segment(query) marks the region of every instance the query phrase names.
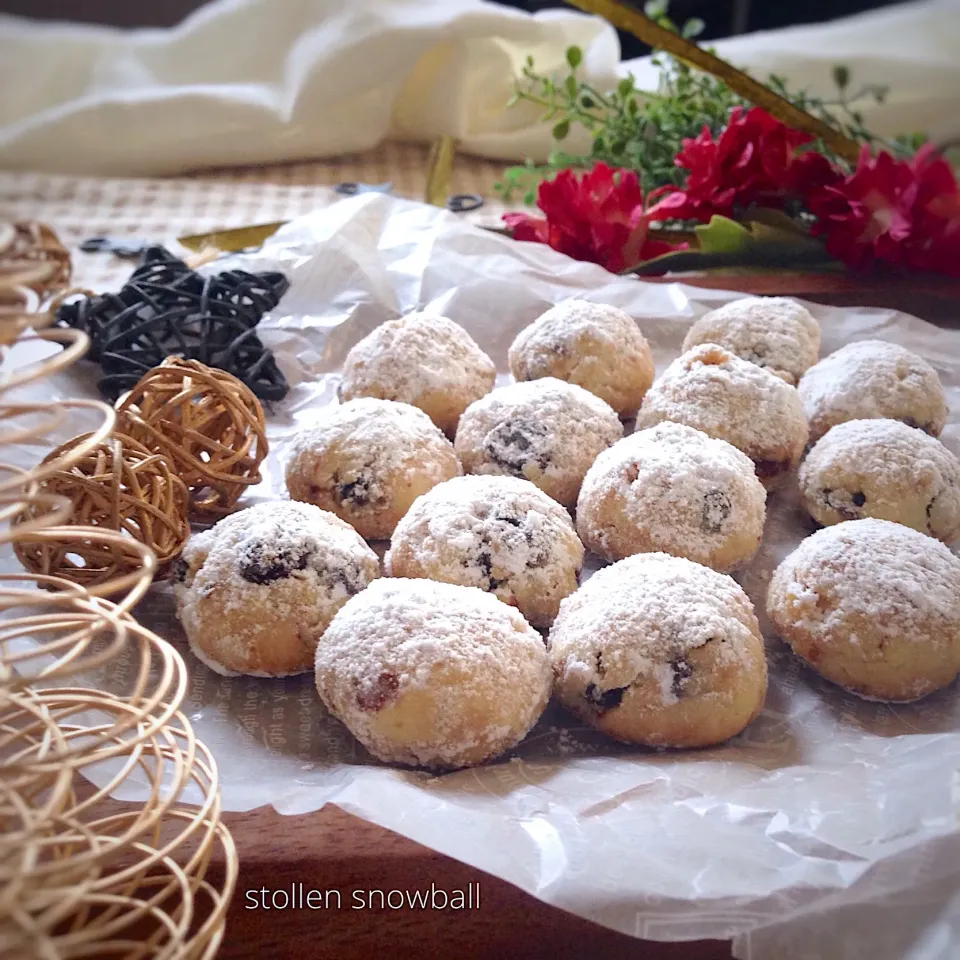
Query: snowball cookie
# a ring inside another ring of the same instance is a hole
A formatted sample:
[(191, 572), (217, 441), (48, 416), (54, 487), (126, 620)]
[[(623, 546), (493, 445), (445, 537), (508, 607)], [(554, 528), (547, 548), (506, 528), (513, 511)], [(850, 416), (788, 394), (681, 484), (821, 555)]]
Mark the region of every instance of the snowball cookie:
[(804, 506), (813, 518), (824, 526), (847, 520), (870, 517), (898, 522), (949, 543), (960, 536), (960, 461), (937, 439), (894, 419), (849, 420), (831, 428), (813, 447), (800, 468), (799, 485)]
[(510, 370), (518, 382), (553, 377), (583, 387), (606, 402), (622, 417), (634, 416), (654, 378), (654, 360), (649, 346), (632, 317), (616, 307), (572, 298), (552, 308), (518, 334), (509, 351)]
[(950, 683), (960, 671), (960, 559), (940, 542), (900, 524), (878, 519), (862, 519), (824, 528), (802, 542), (775, 571), (768, 590), (767, 609), (776, 630), (798, 655), (829, 680), (864, 698), (889, 701), (916, 700)]
[(733, 446), (682, 424), (666, 422), (628, 436), (600, 454), (584, 479), (577, 505), (577, 528), (585, 546), (602, 558), (612, 562), (637, 553), (662, 552), (684, 557), (726, 573), (749, 562), (760, 545), (765, 519), (766, 490), (757, 478), (751, 460)]
[(259, 504), (229, 515), (210, 528), (190, 538), (174, 568), (173, 587), (178, 615), (193, 653), (210, 668), (221, 674), (281, 677), (309, 671), (313, 665), (316, 643), (342, 605), (380, 575), (379, 559), (352, 527), (331, 513), (310, 504), (280, 501)]
[(402, 318), (384, 322), (354, 346), (345, 358), (340, 389), (340, 399), (345, 401), (361, 397), (371, 397), (408, 403), (423, 410), (439, 428), (452, 438), (461, 415), (468, 405), (493, 389), (496, 374), (495, 365), (461, 326), (444, 317), (414, 313)]
[(665, 421), (683, 423), (734, 445), (752, 460), (758, 477), (768, 489), (774, 487), (800, 460), (807, 441), (807, 427), (797, 390), (773, 374), (715, 344), (703, 344), (693, 348), (671, 363), (646, 396), (637, 419), (637, 430)]
[(820, 345), (820, 325), (805, 307), (790, 299), (778, 297), (748, 297), (733, 301), (704, 315), (688, 331), (683, 344), (684, 352), (703, 343), (718, 344), (743, 359), (755, 363), (795, 386), (804, 372), (818, 360)]
[(832, 426), (849, 420), (885, 418), (896, 419), (936, 437), (944, 427), (948, 412), (944, 390), (933, 367), (916, 354), (896, 344), (875, 340), (851, 342), (823, 359), (803, 374), (798, 389), (810, 427), (810, 441), (816, 441)]
[(597, 572), (574, 594), (563, 601), (550, 636), (550, 653), (555, 675), (555, 691), (560, 701), (583, 720), (618, 740), (655, 746), (701, 747), (719, 743), (739, 733), (760, 711), (765, 697), (767, 676), (763, 645), (753, 607), (743, 590), (729, 577), (687, 560), (657, 552), (629, 557)]
[(389, 576), (429, 579), (484, 589), (516, 608), (535, 627), (548, 627), (555, 618), (561, 600), (576, 589), (585, 553), (567, 511), (528, 480), (497, 476), (465, 476), (446, 481), (417, 499), (395, 530), (385, 562)]
[(467, 473), (521, 477), (531, 481), (547, 494), (571, 509), (575, 504), (584, 475), (599, 453), (622, 437), (623, 430), (618, 416), (606, 403), (581, 387), (549, 377), (499, 388), (471, 405), (462, 416), (455, 440), (456, 451)]
[(452, 445), (424, 413), (411, 405), (364, 397), (330, 409), (320, 421), (303, 430), (296, 439), (286, 469), (286, 483), (291, 498), (315, 504), (340, 516), (367, 539), (387, 539), (415, 499), (436, 485), (463, 472)]
[(476, 765), (497, 756), (518, 743), (536, 722), (550, 698), (550, 667), (543, 641), (518, 611), (476, 588), (416, 579), (381, 579), (342, 608), (316, 648), (316, 684), (323, 703), (375, 757), (388, 762), (447, 769)]

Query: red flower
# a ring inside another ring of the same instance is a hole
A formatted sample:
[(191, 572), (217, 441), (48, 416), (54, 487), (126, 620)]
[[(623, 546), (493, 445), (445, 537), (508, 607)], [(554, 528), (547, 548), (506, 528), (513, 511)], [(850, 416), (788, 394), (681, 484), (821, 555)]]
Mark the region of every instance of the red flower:
[(538, 218), (522, 213), (509, 213), (502, 216), (515, 239), (545, 243), (575, 259), (597, 263), (614, 273), (680, 247), (649, 237), (649, 219), (644, 211), (642, 194), (636, 172), (612, 169), (599, 162), (593, 169), (579, 177), (570, 170), (563, 170), (553, 180), (541, 182), (536, 203), (546, 218)]
[(836, 181), (841, 175), (825, 157), (815, 152), (798, 150), (813, 139), (810, 135), (791, 129), (756, 106), (747, 110), (737, 106), (731, 111), (728, 123), (715, 141), (706, 126), (695, 139), (686, 139), (674, 162), (689, 171), (685, 187), (667, 194), (650, 212), (654, 219), (688, 219), (706, 222), (714, 215), (731, 216), (735, 206), (745, 207), (751, 204), (782, 209), (787, 199), (804, 197), (812, 188)]
[(824, 236), (828, 253), (853, 268), (865, 268), (878, 261), (960, 277), (960, 194), (952, 168), (930, 147), (923, 147), (910, 161), (898, 161), (885, 151), (873, 156), (863, 147), (855, 172), (839, 182), (812, 192), (807, 205), (817, 219), (811, 232)]

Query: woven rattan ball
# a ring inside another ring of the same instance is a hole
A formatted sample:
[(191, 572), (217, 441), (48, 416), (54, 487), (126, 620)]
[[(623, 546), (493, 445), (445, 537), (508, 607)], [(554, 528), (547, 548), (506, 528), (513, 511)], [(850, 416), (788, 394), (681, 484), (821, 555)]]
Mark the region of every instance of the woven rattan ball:
[[(163, 576), (179, 554), (189, 534), (187, 490), (164, 455), (153, 453), (127, 436), (114, 433), (66, 468), (55, 472), (39, 483), (40, 492), (67, 498), (74, 506), (67, 526), (90, 526), (122, 533), (151, 548), (158, 558), (158, 576)], [(63, 577), (89, 589), (137, 570), (143, 562), (136, 550), (124, 550), (122, 539), (115, 543), (83, 538), (65, 530), (61, 538), (52, 533), (15, 542), (15, 551), (23, 566), (32, 573)], [(54, 450), (43, 461), (44, 465), (60, 458), (91, 436), (85, 433)], [(17, 518), (18, 526), (34, 519), (41, 508), (29, 507)]]
[(165, 454), (190, 492), (189, 517), (198, 522), (212, 522), (229, 513), (246, 489), (260, 481), (259, 467), (268, 451), (262, 406), (252, 391), (233, 375), (207, 366), (199, 361), (169, 357), (158, 366), (148, 371), (132, 389), (117, 400), (118, 429), (153, 451)]

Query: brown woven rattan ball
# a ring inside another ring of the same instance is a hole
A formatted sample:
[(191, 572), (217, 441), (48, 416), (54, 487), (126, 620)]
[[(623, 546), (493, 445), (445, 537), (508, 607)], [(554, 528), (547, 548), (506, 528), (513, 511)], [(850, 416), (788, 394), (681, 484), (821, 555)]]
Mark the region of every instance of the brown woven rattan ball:
[(158, 366), (148, 371), (132, 389), (117, 400), (118, 428), (151, 450), (166, 455), (190, 492), (189, 517), (198, 522), (212, 522), (229, 513), (246, 489), (260, 481), (259, 467), (268, 451), (262, 406), (251, 390), (233, 375), (207, 366), (198, 361), (169, 357)]
[[(67, 498), (74, 507), (67, 526), (88, 526), (118, 531), (151, 548), (158, 558), (158, 576), (164, 576), (182, 549), (190, 531), (187, 518), (188, 494), (185, 484), (175, 475), (166, 457), (151, 452), (131, 438), (114, 433), (65, 469), (55, 472), (39, 483), (39, 492)], [(90, 589), (138, 569), (143, 560), (134, 549), (124, 550), (122, 541), (115, 543), (85, 539), (65, 530), (59, 538), (54, 530), (15, 540), (15, 551), (23, 566), (32, 573), (59, 576)], [(44, 465), (58, 459), (90, 437), (87, 433), (55, 449), (43, 461)], [(17, 519), (14, 530), (37, 517), (43, 508), (29, 506)]]

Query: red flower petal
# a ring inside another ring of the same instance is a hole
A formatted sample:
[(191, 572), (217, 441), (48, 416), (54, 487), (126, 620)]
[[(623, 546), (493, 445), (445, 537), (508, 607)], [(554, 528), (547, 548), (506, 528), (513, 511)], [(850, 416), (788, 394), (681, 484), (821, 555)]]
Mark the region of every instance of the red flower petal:
[(633, 171), (615, 170), (599, 162), (589, 171), (578, 176), (572, 170), (564, 170), (551, 180), (541, 183), (538, 190), (538, 206), (545, 216), (543, 220), (521, 213), (505, 214), (503, 218), (515, 238), (547, 243), (555, 249), (576, 259), (598, 263), (614, 273), (679, 246), (648, 238), (652, 215), (644, 211), (644, 200), (637, 174)]
[(521, 213), (507, 213), (501, 217), (504, 222), (511, 231), (514, 239), (524, 241), (547, 242), (548, 233), (546, 220), (534, 217)]
[(813, 231), (824, 236), (828, 252), (853, 268), (861, 268), (877, 261), (960, 276), (960, 196), (953, 170), (930, 148), (924, 148), (908, 161), (898, 161), (885, 151), (873, 156), (865, 146), (852, 174), (825, 188), (811, 192), (807, 204), (818, 219)]
[[(791, 199), (803, 199), (810, 190), (836, 181), (842, 176), (825, 157), (812, 151), (797, 152), (812, 140), (811, 136), (785, 126), (760, 108), (754, 107), (748, 110), (738, 107), (731, 110), (728, 124), (714, 141), (706, 128), (693, 140), (685, 140), (676, 160), (677, 165), (688, 170), (686, 185), (679, 192), (686, 200), (675, 200), (672, 207), (683, 218), (707, 221), (715, 214), (729, 216), (735, 208), (756, 204), (780, 209)], [(672, 208), (657, 204), (658, 216)]]

